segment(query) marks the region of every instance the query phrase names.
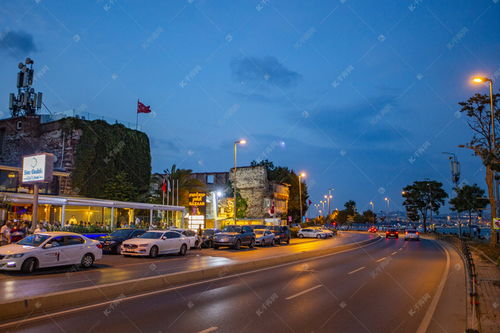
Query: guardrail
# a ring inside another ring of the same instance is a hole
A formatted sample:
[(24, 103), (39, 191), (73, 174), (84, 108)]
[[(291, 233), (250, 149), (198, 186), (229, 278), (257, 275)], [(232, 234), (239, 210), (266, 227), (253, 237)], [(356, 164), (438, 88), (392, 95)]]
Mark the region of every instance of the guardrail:
[(458, 253), (461, 255), (466, 267), (467, 292), (470, 302), (469, 301), (470, 308), (467, 309), (470, 311), (470, 321), (468, 317), (466, 323), (470, 327), (465, 331), (468, 333), (473, 333), (480, 332), (479, 322), (479, 302), (477, 288), (477, 274), (475, 265), (466, 239), (450, 235), (437, 234), (437, 239), (448, 242), (457, 249)]

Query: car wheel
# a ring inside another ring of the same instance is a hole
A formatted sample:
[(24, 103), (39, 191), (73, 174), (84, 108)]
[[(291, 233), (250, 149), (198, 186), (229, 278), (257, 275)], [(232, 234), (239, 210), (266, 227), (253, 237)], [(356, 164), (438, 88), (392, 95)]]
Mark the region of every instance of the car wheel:
[(28, 274), (32, 273), (36, 270), (37, 266), (37, 260), (34, 258), (27, 258), (23, 263), (21, 267), (21, 272)]
[(317, 235), (317, 237), (315, 238), (320, 239), (321, 237), (321, 235)]
[(149, 256), (152, 258), (154, 258), (158, 256), (158, 253), (159, 251), (157, 246), (153, 246), (150, 251)]
[(87, 253), (87, 254), (84, 255), (81, 260), (81, 267), (86, 268), (88, 268), (92, 266), (94, 262), (94, 258), (92, 254)]
[(217, 245), (213, 245), (213, 248), (217, 250), (218, 248), (219, 250), (219, 246)]
[(241, 241), (238, 239), (233, 247), (235, 248), (233, 249), (239, 250), (241, 246)]
[(303, 234), (299, 234), (298, 237), (300, 238), (304, 238)]
[(119, 245), (115, 246), (115, 247), (113, 251), (113, 253), (119, 255), (121, 254), (121, 250), (120, 245)]
[(186, 244), (183, 244), (180, 249), (179, 254), (181, 256), (185, 256), (187, 252), (187, 248)]
[(207, 244), (208, 249), (209, 248), (212, 248), (213, 246), (213, 241), (209, 240)]
[(271, 246), (275, 246), (276, 244), (276, 240), (272, 239), (274, 240), (271, 240), (270, 244)]
[(290, 238), (287, 238), (286, 243), (288, 246), (290, 243)]
[(199, 243), (198, 239), (195, 243), (194, 248), (198, 248), (199, 247)]
[(254, 248), (255, 244), (255, 239), (252, 239), (249, 245), (249, 248)]

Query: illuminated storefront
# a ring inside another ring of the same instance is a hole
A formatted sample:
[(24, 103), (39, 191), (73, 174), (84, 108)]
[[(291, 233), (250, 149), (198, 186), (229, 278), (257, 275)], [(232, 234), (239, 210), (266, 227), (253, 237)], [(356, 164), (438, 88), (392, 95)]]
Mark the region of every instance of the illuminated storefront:
[[(63, 227), (67, 225), (90, 226), (99, 226), (110, 230), (129, 225), (148, 226), (152, 224), (158, 227), (163, 223), (179, 227), (186, 227), (184, 220), (185, 208), (181, 206), (161, 205), (145, 203), (116, 201), (90, 198), (40, 195), (39, 200), (38, 221)], [(33, 194), (0, 192), (0, 200), (4, 204), (3, 213), (3, 219), (28, 221), (32, 221), (32, 210)], [(165, 215), (173, 217), (167, 222), (163, 219)], [(174, 212), (169, 214), (164, 212)]]

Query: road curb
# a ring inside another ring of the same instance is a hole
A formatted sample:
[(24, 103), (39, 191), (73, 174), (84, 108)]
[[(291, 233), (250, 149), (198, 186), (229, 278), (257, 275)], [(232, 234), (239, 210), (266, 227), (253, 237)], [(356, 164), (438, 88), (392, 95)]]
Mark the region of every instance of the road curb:
[(326, 249), (314, 250), (268, 258), (225, 265), (199, 270), (186, 271), (136, 279), (66, 291), (57, 292), (28, 298), (18, 299), (0, 303), (0, 322), (4, 323), (9, 321), (26, 319), (35, 315), (41, 315), (60, 310), (103, 302), (112, 302), (108, 307), (112, 310), (114, 304), (119, 304), (121, 299), (126, 297), (157, 290), (166, 289), (185, 284), (193, 283), (210, 279), (227, 277), (240, 273), (292, 262), (361, 247), (379, 241), (380, 237), (359, 242), (355, 242)]

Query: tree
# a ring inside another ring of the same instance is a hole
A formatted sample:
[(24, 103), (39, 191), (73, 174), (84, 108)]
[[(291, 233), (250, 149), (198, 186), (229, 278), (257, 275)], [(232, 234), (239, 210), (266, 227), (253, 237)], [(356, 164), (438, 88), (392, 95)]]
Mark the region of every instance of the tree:
[(407, 210), (419, 214), (423, 221), (424, 232), (427, 231), (426, 221), (428, 212), (439, 214), (439, 208), (446, 202), (443, 200), (449, 196), (442, 188), (442, 183), (435, 181), (425, 180), (427, 181), (416, 181), (411, 185), (406, 186), (403, 190), (402, 195), (405, 199), (403, 203)]
[(408, 205), (407, 207), (406, 205), (406, 213), (409, 220), (413, 222), (417, 222), (420, 221), (420, 216), (416, 207)]
[[(488, 194), (491, 211), (491, 236), (490, 241), (494, 246), (497, 242), (497, 235), (493, 227), (493, 220), (496, 216), (496, 204), (495, 200), (493, 179), (495, 171), (500, 171), (500, 165), (498, 159), (498, 135), (495, 135), (496, 142), (492, 142), (491, 131), (491, 114), (490, 99), (488, 95), (480, 94), (475, 94), (466, 101), (458, 103), (461, 107), (460, 112), (465, 113), (468, 118), (467, 122), (473, 133), (471, 141), (463, 146), (473, 150), (475, 155), (481, 158), (486, 170), (485, 178), (488, 189)], [(495, 112), (494, 119), (495, 129), (499, 129), (500, 115), (496, 106), (497, 102), (500, 97), (499, 93), (492, 95)]]
[(351, 200), (348, 200), (344, 205), (345, 208), (348, 215), (353, 217), (357, 214), (356, 209), (356, 205), (355, 201)]
[(457, 193), (456, 197), (450, 200), (451, 209), (460, 213), (464, 212), (468, 212), (468, 219), (469, 235), (473, 236), (472, 235), (472, 213), (478, 213), (488, 205), (488, 200), (484, 198), (485, 192), (484, 190), (480, 188), (475, 184), (471, 185), (465, 185), (457, 189)]
[(365, 210), (362, 215), (365, 222), (368, 222), (372, 224), (376, 224), (377, 219), (377, 215), (371, 210)]
[(106, 198), (110, 200), (127, 201), (133, 201), (137, 196), (136, 189), (130, 180), (125, 172), (119, 172), (110, 179), (105, 183), (103, 189), (103, 193)]
[[(177, 192), (177, 185), (179, 189), (179, 201), (178, 205), (188, 207), (189, 201), (189, 193), (197, 191), (206, 191), (205, 184), (192, 176), (192, 169), (178, 169), (174, 163), (171, 168), (164, 170), (165, 177), (167, 181), (170, 181), (170, 189)], [(172, 203), (172, 194), (176, 197), (176, 193), (166, 191), (165, 196), (169, 195), (169, 203)], [(164, 179), (159, 179), (160, 182)], [(160, 198), (161, 201), (161, 195)]]

